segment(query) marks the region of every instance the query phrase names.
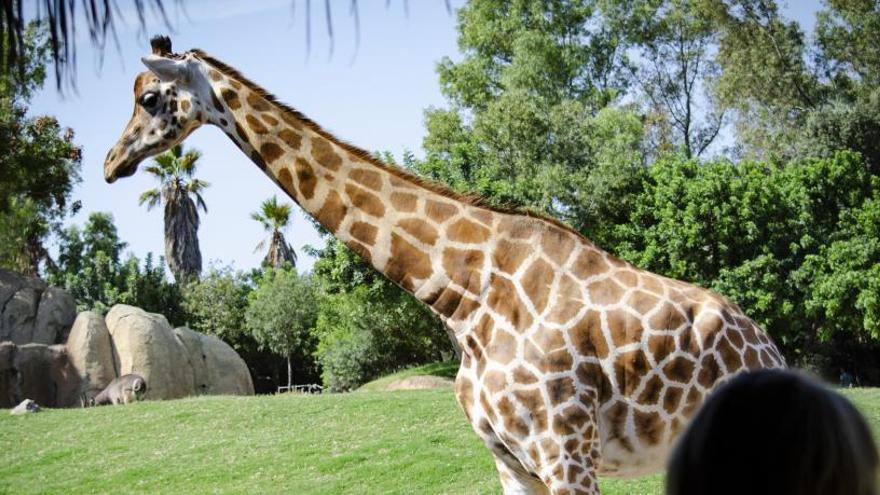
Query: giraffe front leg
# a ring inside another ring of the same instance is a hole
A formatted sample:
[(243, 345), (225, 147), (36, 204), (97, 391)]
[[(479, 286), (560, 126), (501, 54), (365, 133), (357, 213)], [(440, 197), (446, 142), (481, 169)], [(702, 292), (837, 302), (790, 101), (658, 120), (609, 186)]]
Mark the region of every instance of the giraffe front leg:
[(552, 464), (542, 470), (542, 477), (549, 488), (549, 493), (553, 495), (599, 495), (600, 493), (594, 464), (596, 457), (595, 443), (591, 438), (583, 441), (569, 440), (565, 442), (569, 447), (561, 446), (559, 458)]
[(544, 483), (532, 475), (526, 472), (519, 466), (511, 466), (509, 461), (505, 455), (498, 455), (493, 450), (493, 456), (499, 475), (504, 495), (550, 495), (551, 492)]
[(579, 400), (560, 405), (556, 409), (552, 423), (552, 435), (539, 442), (543, 461), (540, 473), (542, 478), (550, 488), (551, 495), (583, 495), (600, 493), (596, 473), (601, 457), (597, 411), (598, 407), (592, 394), (584, 394)]

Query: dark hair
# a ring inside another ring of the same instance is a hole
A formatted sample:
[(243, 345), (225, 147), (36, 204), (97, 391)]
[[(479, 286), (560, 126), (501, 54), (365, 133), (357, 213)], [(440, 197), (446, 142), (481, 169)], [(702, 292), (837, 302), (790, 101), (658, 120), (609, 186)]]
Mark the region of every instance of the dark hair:
[(716, 494), (754, 494), (801, 495), (824, 494), (877, 495), (878, 454), (870, 430), (863, 417), (847, 399), (801, 373), (782, 370), (762, 370), (737, 376), (711, 394), (677, 444), (669, 461), (666, 485), (667, 495)]

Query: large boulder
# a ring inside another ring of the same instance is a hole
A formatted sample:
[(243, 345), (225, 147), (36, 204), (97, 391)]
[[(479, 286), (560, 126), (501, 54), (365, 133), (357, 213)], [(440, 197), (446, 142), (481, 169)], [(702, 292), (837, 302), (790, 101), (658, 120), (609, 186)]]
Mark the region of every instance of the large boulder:
[(30, 341), (40, 343), (63, 343), (67, 340), (69, 333), (77, 315), (75, 301), (72, 296), (62, 289), (55, 287), (48, 287), (41, 295), (39, 306), (36, 317), (33, 335)]
[(49, 346), (31, 343), (19, 346), (14, 354), (14, 364), (18, 377), (20, 395), (33, 400), (45, 407), (72, 407), (80, 404), (81, 382), (78, 372), (70, 361), (64, 345), (55, 345)]
[(15, 364), (15, 357), (17, 350), (17, 346), (11, 342), (4, 342), (0, 344), (0, 408), (9, 408), (14, 406), (21, 401), (20, 385), (18, 378), (19, 374)]
[(83, 393), (90, 397), (95, 397), (114, 379), (118, 376), (118, 366), (114, 359), (113, 344), (110, 334), (103, 317), (95, 312), (87, 311), (80, 313), (75, 320), (66, 343), (67, 352), (72, 363), (79, 375), (83, 385)]
[(50, 287), (39, 278), (23, 276), (7, 270), (0, 269), (0, 341), (10, 341), (18, 345), (30, 343), (54, 344), (63, 342), (76, 316), (75, 301), (68, 293), (58, 288)]
[(114, 357), (120, 376), (131, 373), (140, 374), (146, 381), (148, 386), (147, 399), (174, 399), (196, 394), (193, 368), (189, 365), (188, 352), (176, 336), (164, 316), (145, 312), (140, 308), (124, 305), (115, 305), (107, 314), (106, 323), (114, 344)]
[(212, 395), (254, 395), (254, 388), (250, 373), (245, 363), (237, 353), (227, 344), (215, 336), (198, 333), (185, 327), (180, 327), (173, 330), (188, 352), (189, 362), (193, 369), (197, 393)]

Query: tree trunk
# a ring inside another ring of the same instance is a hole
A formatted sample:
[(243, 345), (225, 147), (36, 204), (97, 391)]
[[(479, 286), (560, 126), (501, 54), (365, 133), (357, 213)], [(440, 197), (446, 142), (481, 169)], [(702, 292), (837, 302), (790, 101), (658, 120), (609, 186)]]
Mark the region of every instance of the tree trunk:
[(292, 373), (291, 356), (289, 353), (287, 356), (287, 374), (288, 378), (287, 382), (288, 390), (289, 392), (292, 385)]

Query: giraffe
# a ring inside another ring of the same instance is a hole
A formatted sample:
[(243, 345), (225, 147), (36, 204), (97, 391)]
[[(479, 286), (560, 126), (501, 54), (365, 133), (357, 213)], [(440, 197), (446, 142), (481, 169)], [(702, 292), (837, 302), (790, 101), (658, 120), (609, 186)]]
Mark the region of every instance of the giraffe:
[(472, 427), (492, 453), (505, 493), (598, 494), (597, 474), (629, 478), (661, 468), (672, 443), (707, 394), (721, 382), (742, 371), (785, 366), (783, 358), (769, 337), (732, 302), (708, 290), (644, 271), (614, 257), (559, 221), (528, 213), (492, 208), (380, 161), (337, 138), (224, 63), (198, 49), (174, 54), (168, 37), (153, 38), (152, 53), (142, 59), (148, 70), (138, 75), (134, 83), (135, 110), (119, 141), (108, 153), (103, 170), (107, 183), (134, 174), (141, 160), (176, 145), (204, 123), (217, 126), (298, 205), (377, 270), (430, 307), (450, 327), (463, 351), (455, 388), (457, 398)]

